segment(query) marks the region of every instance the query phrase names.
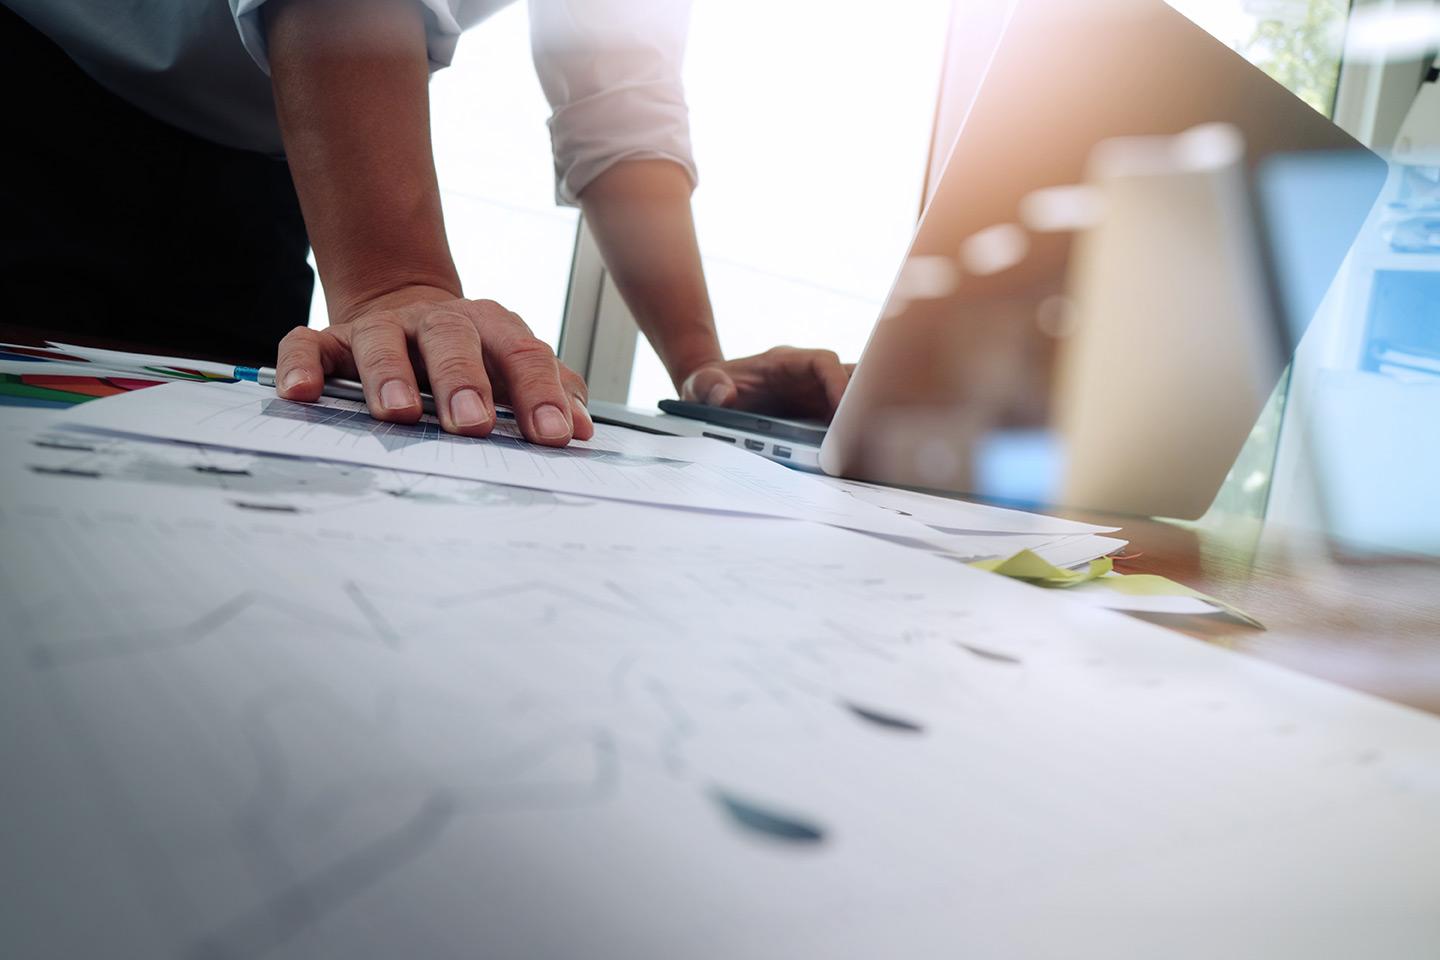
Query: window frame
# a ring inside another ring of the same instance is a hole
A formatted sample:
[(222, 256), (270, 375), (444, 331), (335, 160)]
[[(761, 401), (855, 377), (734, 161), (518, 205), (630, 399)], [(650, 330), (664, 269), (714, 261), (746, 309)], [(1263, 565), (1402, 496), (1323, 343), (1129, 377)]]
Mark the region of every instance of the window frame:
[(605, 267), (599, 248), (582, 215), (578, 221), (575, 245), (557, 352), (558, 358), (587, 381), (590, 399), (623, 404), (627, 401), (639, 333), (638, 326)]

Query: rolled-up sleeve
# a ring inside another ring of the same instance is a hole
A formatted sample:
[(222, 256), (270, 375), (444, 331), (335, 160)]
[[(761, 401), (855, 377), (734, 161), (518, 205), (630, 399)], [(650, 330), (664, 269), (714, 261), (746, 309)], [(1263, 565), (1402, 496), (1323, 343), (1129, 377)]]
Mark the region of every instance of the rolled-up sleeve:
[(681, 71), (689, 18), (689, 0), (529, 0), (533, 55), (539, 80), (554, 112), (549, 122), (555, 165), (557, 202), (575, 206), (580, 191), (618, 161), (633, 159), (667, 159), (680, 165), (695, 184), (696, 178)]
[[(451, 64), (462, 27), (459, 17), (465, 0), (417, 0), (425, 10), (428, 55), (432, 69), (438, 69)], [(265, 33), (261, 19), (261, 9), (268, 0), (228, 0), (243, 44), (255, 63), (269, 76), (270, 70)]]

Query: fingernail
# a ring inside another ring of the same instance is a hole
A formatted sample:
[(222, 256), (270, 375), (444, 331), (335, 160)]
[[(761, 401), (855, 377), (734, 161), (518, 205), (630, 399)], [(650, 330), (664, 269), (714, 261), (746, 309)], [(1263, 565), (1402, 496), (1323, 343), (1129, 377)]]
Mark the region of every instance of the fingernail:
[(450, 401), (450, 410), (452, 419), (458, 427), (470, 427), (480, 425), (489, 419), (483, 402), (477, 391), (468, 388), (455, 392)]
[(386, 382), (380, 390), (380, 400), (383, 407), (390, 410), (406, 409), (414, 405), (415, 399), (410, 387), (404, 382), (397, 379)]
[(571, 426), (562, 411), (554, 405), (546, 404), (537, 408), (534, 414), (534, 424), (538, 436), (544, 439), (557, 439), (565, 437), (571, 433)]
[(589, 418), (588, 408), (583, 400), (578, 396), (572, 396), (571, 401), (572, 411), (573, 415)]
[(709, 392), (707, 396), (707, 405), (720, 406), (724, 404), (728, 393), (727, 387), (723, 384), (716, 384)]
[(286, 373), (281, 382), (281, 390), (288, 393), (308, 381), (308, 376), (303, 370), (297, 369), (293, 369)]

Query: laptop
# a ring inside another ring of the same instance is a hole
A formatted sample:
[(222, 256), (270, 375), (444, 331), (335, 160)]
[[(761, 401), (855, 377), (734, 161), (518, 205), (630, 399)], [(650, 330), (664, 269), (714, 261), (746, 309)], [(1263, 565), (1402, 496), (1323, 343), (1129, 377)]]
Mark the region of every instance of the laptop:
[(1313, 151), (1354, 155), (1361, 170), (1346, 198), (1315, 197), (1315, 214), (1327, 227), (1308, 251), (1314, 271), (1334, 274), (1385, 179), (1385, 163), (1254, 66), (1161, 0), (1015, 0), (900, 271), (834, 419), (827, 426), (666, 400), (648, 428), (715, 438), (799, 468), (850, 478), (1029, 505), (1061, 505), (1128, 514), (1196, 518), (1208, 508), (1279, 378), (1299, 331), (1282, 323), (1262, 226), (1253, 214), (1253, 174), (1270, 156)]

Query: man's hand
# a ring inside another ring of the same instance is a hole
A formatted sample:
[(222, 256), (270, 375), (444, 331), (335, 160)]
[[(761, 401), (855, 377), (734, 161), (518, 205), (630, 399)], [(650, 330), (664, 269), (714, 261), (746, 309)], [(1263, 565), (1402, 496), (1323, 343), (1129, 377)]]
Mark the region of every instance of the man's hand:
[(618, 163), (600, 175), (579, 194), (582, 208), (612, 276), (640, 328), (652, 343), (684, 400), (794, 417), (829, 419), (836, 410), (850, 373), (832, 352), (779, 347), (754, 357), (723, 361), (705, 280), (690, 205), (691, 181), (682, 166), (665, 160), (635, 160)]
[(431, 152), (428, 119), (428, 66), (423, 6), (395, 0), (275, 0), (263, 7), (278, 115), (290, 165), (325, 288), (332, 324), (325, 332), (296, 328), (281, 342), (276, 375), (281, 397), (311, 402), (320, 396), (325, 375), (354, 376), (363, 382), (370, 414), (385, 421), (414, 422), (421, 416), (420, 385), (427, 384), (435, 396), (438, 415), (446, 431), (474, 436), (488, 435), (496, 423), (495, 402), (509, 403), (526, 438), (554, 446), (593, 436), (585, 386), (517, 316), (494, 302), (464, 299), (447, 243)]
[(487, 436), (496, 424), (495, 402), (510, 404), (525, 436), (533, 442), (556, 446), (592, 437), (595, 429), (586, 409), (587, 395), (585, 381), (558, 361), (548, 345), (538, 339), (518, 316), (492, 301), (458, 299), (444, 289), (412, 286), (359, 306), (349, 317), (322, 331), (296, 327), (280, 344), (276, 383), (281, 397), (306, 402), (319, 398), (325, 375), (358, 377), (364, 383), (367, 405), (374, 418), (411, 424), (421, 417), (420, 384), (427, 384), (435, 397), (437, 413), (446, 431), (473, 436)]
[(680, 398), (685, 401), (795, 417), (829, 420), (837, 408), (853, 367), (843, 365), (833, 351), (777, 347), (758, 355), (734, 360), (708, 362), (690, 373), (681, 384)]

